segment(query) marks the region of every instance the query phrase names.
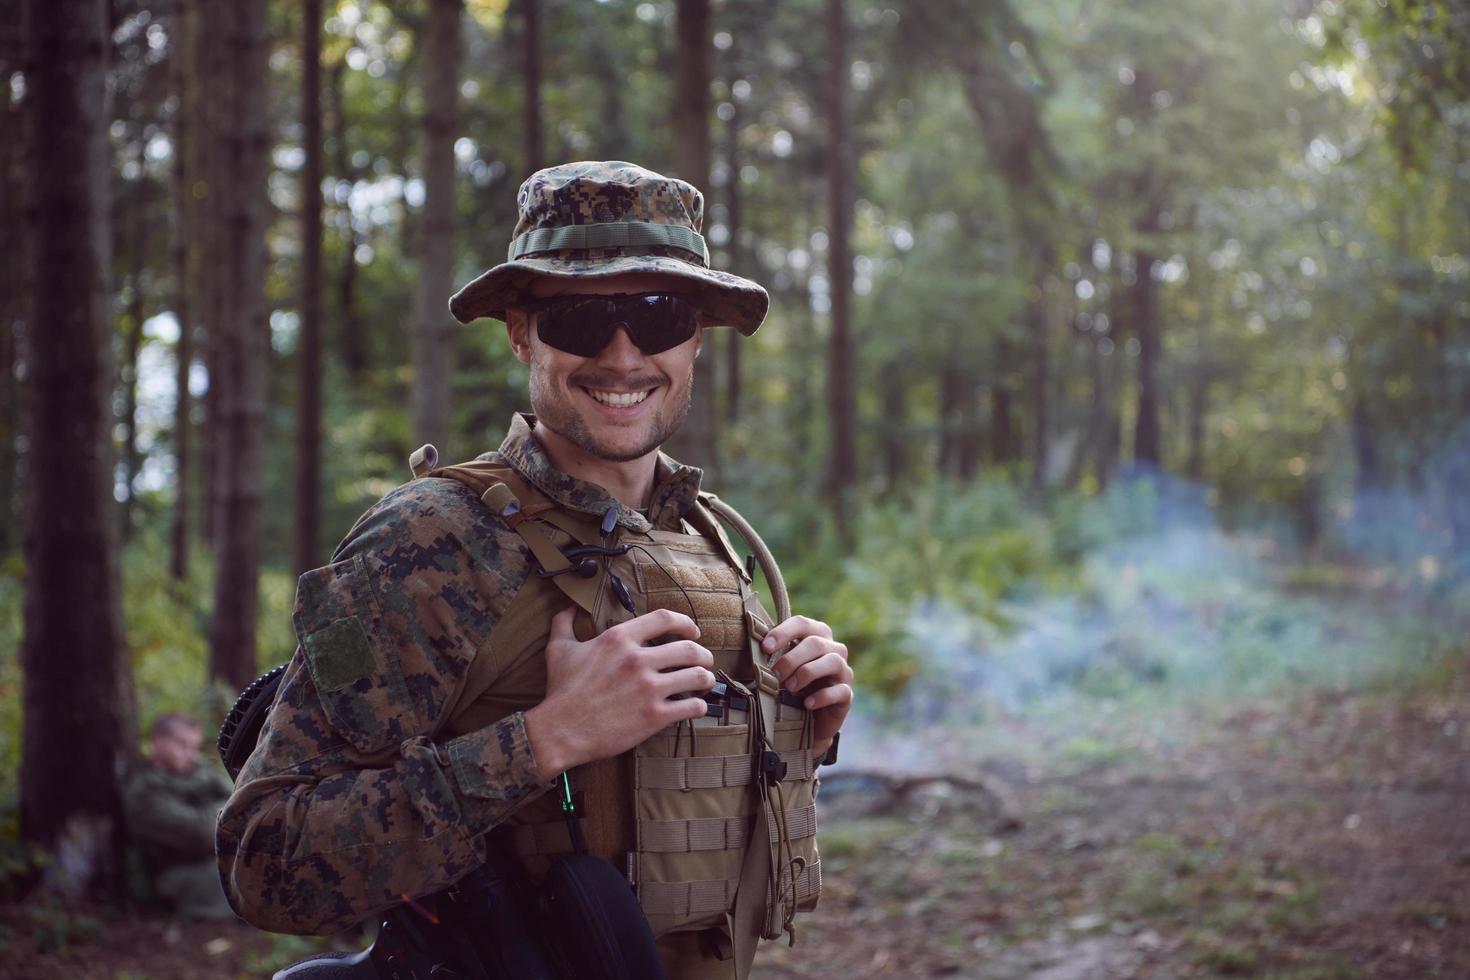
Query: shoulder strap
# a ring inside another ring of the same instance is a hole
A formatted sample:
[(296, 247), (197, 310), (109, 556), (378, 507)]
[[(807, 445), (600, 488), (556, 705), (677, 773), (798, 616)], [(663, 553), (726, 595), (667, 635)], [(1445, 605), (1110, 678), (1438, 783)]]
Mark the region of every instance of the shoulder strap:
[(750, 523), (732, 507), (712, 493), (701, 491), (694, 506), (687, 515), (692, 525), (703, 534), (713, 537), (721, 543), (736, 566), (741, 566), (722, 527), (715, 517), (729, 524), (742, 538), (750, 548), (765, 577), (771, 592), (776, 623), (782, 622), (790, 616), (789, 595), (774, 556)]

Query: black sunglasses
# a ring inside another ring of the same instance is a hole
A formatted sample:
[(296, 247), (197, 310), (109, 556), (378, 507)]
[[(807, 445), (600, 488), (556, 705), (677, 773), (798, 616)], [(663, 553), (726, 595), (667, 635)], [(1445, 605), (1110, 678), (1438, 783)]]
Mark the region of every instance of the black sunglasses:
[(541, 341), (556, 349), (582, 357), (593, 357), (606, 346), (619, 326), (623, 326), (636, 346), (646, 355), (653, 355), (673, 348), (693, 337), (699, 324), (699, 307), (690, 296), (667, 293), (639, 293), (635, 294), (579, 294), (556, 296), (524, 303), (521, 308), (529, 313), (536, 313), (536, 331)]

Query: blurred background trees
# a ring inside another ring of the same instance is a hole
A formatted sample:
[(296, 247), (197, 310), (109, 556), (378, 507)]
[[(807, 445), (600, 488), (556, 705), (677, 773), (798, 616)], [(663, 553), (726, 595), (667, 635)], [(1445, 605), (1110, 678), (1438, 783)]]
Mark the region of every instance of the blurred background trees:
[[(230, 692), (291, 652), (289, 607), (295, 571), (320, 563), (363, 508), (404, 478), (407, 452), (430, 440), (451, 460), (490, 450), (525, 399), (525, 375), (495, 321), (453, 327), (444, 306), (450, 292), (505, 255), (518, 184), (539, 164), (585, 158), (629, 159), (701, 185), (714, 263), (765, 283), (774, 301), (767, 325), (750, 341), (716, 330), (700, 362), (698, 411), (675, 451), (718, 472), (720, 492), (761, 519), (809, 603), (882, 649), (884, 599), (860, 588), (874, 545), (912, 551), (926, 500), (1013, 501), (972, 524), (943, 507), (951, 533), (990, 537), (1100, 501), (1112, 486), (1179, 479), (1228, 526), (1329, 553), (1387, 556), (1439, 584), (1463, 580), (1470, 546), (1470, 194), (1470, 14), (1435, 0), (941, 1), (330, 0), (327, 4), (113, 0), (102, 14), (111, 105), (76, 124), (106, 152), (106, 187), (91, 230), (109, 243), (104, 337), (68, 336), (46, 303), (85, 287), (36, 256), (62, 218), (42, 201), (60, 125), (35, 121), (52, 83), (14, 25), (0, 33), (4, 79), (0, 214), (9, 248), (0, 291), (0, 650), (43, 636), (59, 610), (37, 604), (22, 628), (22, 591), (52, 594), (41, 551), (23, 553), (17, 528), (55, 529), (66, 498), (36, 490), (82, 443), (43, 437), (58, 385), (87, 386), (89, 364), (107, 372), (103, 430), (126, 590), (127, 642), (145, 713), (198, 705), (207, 676)], [(48, 643), (23, 680), (75, 667), (74, 652)], [(1006, 556), (982, 550), (954, 567), (997, 569)], [(3, 697), (18, 701), (18, 666), (5, 663)], [(902, 666), (868, 673), (874, 685), (901, 683)], [(0, 729), (19, 730), (19, 708), (0, 704)], [(100, 529), (87, 561), (110, 562)]]

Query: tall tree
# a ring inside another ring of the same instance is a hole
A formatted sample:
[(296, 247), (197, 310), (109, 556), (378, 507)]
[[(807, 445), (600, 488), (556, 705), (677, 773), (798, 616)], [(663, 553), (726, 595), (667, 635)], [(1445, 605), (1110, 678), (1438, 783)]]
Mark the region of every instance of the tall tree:
[(302, 248), (299, 343), (298, 348), (298, 395), (294, 529), (294, 566), (298, 575), (321, 564), (320, 546), (321, 528), (322, 325), (322, 268), (323, 234), (322, 220), (323, 146), (321, 100), (321, 0), (304, 0), (302, 11), (302, 119), (305, 156), (300, 189)]
[(831, 306), (828, 388), (828, 407), (830, 442), (828, 484), (840, 529), (845, 537), (849, 532), (848, 500), (856, 481), (854, 347), (851, 322), (852, 262), (850, 248), (853, 200), (849, 157), (851, 153), (847, 114), (847, 92), (849, 81), (845, 0), (827, 0), (828, 69), (826, 103), (829, 132), (827, 151), (828, 260)]
[(214, 252), (205, 260), (215, 273), (219, 295), (216, 321), (210, 324), (210, 380), (215, 416), (211, 424), (214, 475), (215, 585), (210, 641), (210, 675), (238, 689), (251, 682), (256, 672), (256, 623), (260, 545), (266, 368), (269, 348), (269, 329), (264, 295), (266, 263), (266, 175), (271, 136), (266, 104), (268, 42), (265, 31), (265, 0), (241, 0), (204, 11), (209, 40), (205, 49), (223, 54), (219, 74), (225, 76), (211, 137), (215, 153), (210, 212), (215, 227), (207, 242)]
[(175, 501), (170, 535), (171, 573), (180, 582), (188, 577), (191, 515), (193, 500), (193, 426), (191, 416), (190, 376), (192, 371), (198, 292), (198, 258), (195, 243), (198, 220), (193, 186), (199, 177), (197, 78), (192, 69), (197, 55), (198, 9), (193, 3), (179, 2), (174, 14), (170, 51), (170, 71), (176, 99), (172, 122), (172, 184), (173, 222), (171, 250), (174, 284), (174, 310), (179, 332), (175, 347), (176, 395), (174, 415)]
[(456, 327), (448, 312), (446, 299), (452, 292), (455, 225), (455, 167), (454, 144), (459, 123), (459, 100), (462, 0), (429, 0), (422, 36), (423, 132), (424, 138), (423, 177), (425, 196), (419, 231), (419, 264), (412, 341), (413, 368), (413, 442), (431, 442), (444, 451), (449, 434), (453, 351)]
[[(24, 226), (25, 166), (23, 100), (13, 97), (8, 84), (0, 94), (0, 130), (18, 137), (0, 139), (0, 234), (12, 245), (7, 261), (0, 263), (0, 559), (6, 558), (19, 545), (18, 472), (18, 450), (22, 413), (17, 371), (21, 361), (21, 336), (25, 323), (26, 234)], [(0, 79), (8, 79), (23, 66), (24, 46), (19, 30), (0, 31)]]
[[(334, 346), (345, 369), (356, 380), (369, 366), (369, 352), (363, 323), (357, 308), (358, 247), (360, 243), (352, 208), (344, 205), (339, 210), (338, 225), (343, 235), (342, 256), (335, 281), (337, 330), (334, 339)], [(354, 165), (348, 137), (351, 128), (348, 123), (344, 87), (347, 68), (345, 57), (340, 55), (332, 64), (328, 77), (328, 86), (335, 179), (349, 186), (355, 184), (359, 176), (359, 168)]]
[(523, 87), (522, 128), (525, 173), (529, 175), (544, 166), (541, 96), (542, 68), (541, 15), (540, 0), (521, 0), (521, 12), (523, 35), (521, 46)]
[(114, 504), (111, 394), (113, 383), (109, 277), (107, 7), (104, 0), (29, 0), (26, 12), (26, 79), (30, 158), (27, 221), (31, 243), (28, 322), (46, 324), (29, 343), (27, 364), (30, 444), (50, 448), (46, 464), (28, 471), (25, 548), (28, 568), (21, 656), (24, 710), (20, 779), (21, 831), (24, 840), (58, 853), (48, 872), (55, 887), (74, 892), (120, 882), (121, 798), (119, 780), (135, 743), (132, 690), (123, 632)]
[[(673, 54), (673, 83), (674, 175), (689, 182), (704, 192), (708, 190), (712, 155), (710, 127), (710, 87), (712, 76), (710, 0), (678, 0), (675, 9), (675, 42)], [(719, 465), (718, 411), (715, 388), (717, 352), (709, 334), (695, 366), (694, 383), (695, 396), (684, 426), (670, 442), (669, 451), (683, 461), (717, 472)]]

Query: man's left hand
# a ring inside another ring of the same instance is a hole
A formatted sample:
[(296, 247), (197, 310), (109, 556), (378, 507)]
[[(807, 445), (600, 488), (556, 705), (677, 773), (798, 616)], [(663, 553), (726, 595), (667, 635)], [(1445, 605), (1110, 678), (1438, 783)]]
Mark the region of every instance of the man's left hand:
[(843, 724), (853, 704), (853, 675), (845, 645), (834, 640), (831, 628), (825, 623), (799, 615), (791, 617), (772, 628), (761, 644), (767, 656), (786, 651), (770, 665), (784, 688), (793, 693), (805, 692), (804, 707), (814, 712), (813, 753), (819, 758), (825, 755), (833, 737)]

